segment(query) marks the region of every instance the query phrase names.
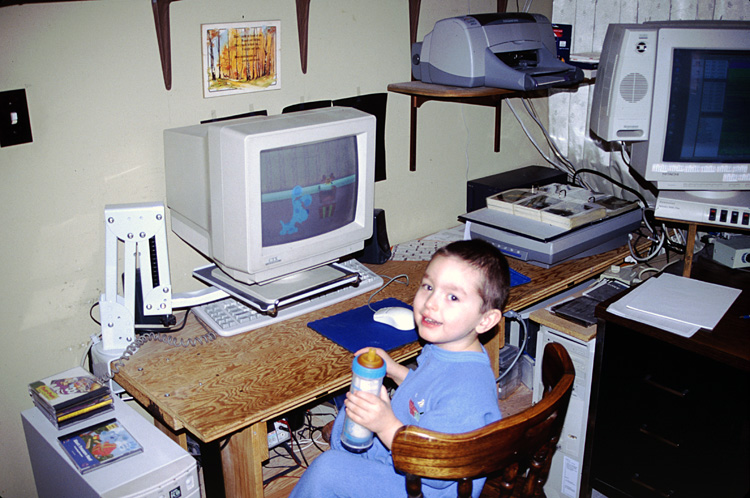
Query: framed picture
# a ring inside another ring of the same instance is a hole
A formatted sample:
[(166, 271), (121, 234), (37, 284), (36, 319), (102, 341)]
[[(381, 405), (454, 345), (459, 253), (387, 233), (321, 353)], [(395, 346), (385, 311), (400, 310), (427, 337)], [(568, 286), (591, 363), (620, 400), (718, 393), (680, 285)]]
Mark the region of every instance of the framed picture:
[(201, 25), (202, 43), (204, 98), (276, 89), (281, 88), (280, 69), (280, 21), (258, 21)]

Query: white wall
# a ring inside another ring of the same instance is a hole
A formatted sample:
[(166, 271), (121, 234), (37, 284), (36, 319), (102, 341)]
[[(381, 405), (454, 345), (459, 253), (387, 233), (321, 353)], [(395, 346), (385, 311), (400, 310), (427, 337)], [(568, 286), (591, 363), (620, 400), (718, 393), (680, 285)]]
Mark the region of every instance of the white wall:
[[(32, 406), (26, 384), (80, 363), (91, 334), (99, 331), (88, 315), (103, 289), (103, 211), (105, 204), (164, 200), (162, 130), (216, 117), (265, 108), (272, 115), (292, 103), (386, 91), (388, 83), (410, 80), (408, 6), (405, 0), (311, 1), (308, 72), (301, 74), (296, 26), (295, 2), (272, 0), (187, 0), (171, 3), (173, 85), (170, 92), (164, 88), (150, 2), (143, 0), (100, 0), (0, 7), (0, 91), (26, 89), (34, 142), (0, 149), (1, 240), (0, 266), (4, 285), (0, 308), (4, 320), (0, 372), (0, 437), (0, 497), (9, 498), (34, 497), (35, 491), (19, 414)], [(508, 112), (504, 113), (502, 151), (492, 152), (494, 112), (491, 108), (430, 102), (419, 110), (418, 172), (408, 172), (409, 98), (389, 93), (386, 133), (388, 180), (376, 185), (376, 206), (386, 209), (390, 241), (396, 243), (454, 225), (465, 207), (465, 180), (542, 162)], [(200, 23), (281, 20), (281, 90), (207, 99), (202, 97)], [(440, 18), (494, 10), (496, 1), (422, 0), (419, 41)], [(204, 260), (173, 235), (169, 238), (172, 279), (176, 293), (200, 287), (189, 273)], [(532, 11), (551, 14), (551, 0), (536, 3)], [(537, 103), (544, 113), (546, 102)]]

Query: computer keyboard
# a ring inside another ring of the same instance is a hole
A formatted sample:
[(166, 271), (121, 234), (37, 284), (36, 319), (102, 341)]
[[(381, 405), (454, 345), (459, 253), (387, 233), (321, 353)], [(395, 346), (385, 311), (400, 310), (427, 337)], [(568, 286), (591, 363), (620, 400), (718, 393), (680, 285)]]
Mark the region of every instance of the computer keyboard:
[(338, 264), (349, 270), (359, 272), (361, 280), (358, 286), (346, 286), (289, 306), (279, 310), (275, 317), (261, 313), (239, 301), (231, 297), (192, 308), (195, 315), (217, 334), (224, 337), (232, 336), (296, 317), (331, 305), (356, 296), (379, 289), (383, 284), (383, 279), (368, 268), (356, 260), (352, 259)]

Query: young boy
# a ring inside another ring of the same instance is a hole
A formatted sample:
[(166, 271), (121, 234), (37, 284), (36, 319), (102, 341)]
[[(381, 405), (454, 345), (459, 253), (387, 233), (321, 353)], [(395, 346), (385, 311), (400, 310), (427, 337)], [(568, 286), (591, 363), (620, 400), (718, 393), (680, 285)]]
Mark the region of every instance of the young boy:
[[(509, 287), (509, 268), (504, 256), (490, 244), (479, 240), (452, 242), (433, 255), (414, 299), (414, 316), (420, 337), (427, 343), (417, 359), (418, 367), (412, 370), (395, 362), (381, 349), (376, 350), (386, 363), (386, 375), (399, 385), (391, 401), (384, 386), (379, 397), (362, 391), (346, 394), (345, 408), (338, 415), (331, 434), (331, 449), (318, 456), (303, 475), (289, 497), (371, 497), (375, 498), (405, 496), (405, 477), (394, 469), (390, 451), (395, 432), (403, 425), (415, 425), (445, 433), (461, 433), (479, 428), (500, 418), (496, 384), (486, 351), (479, 340), (480, 334), (492, 330), (501, 318)], [(340, 437), (345, 412), (354, 421), (373, 431), (377, 436), (369, 450), (359, 454), (349, 452), (341, 446)], [(457, 484), (453, 481), (423, 479), (423, 494), (427, 498), (457, 495)], [(473, 496), (479, 496), (485, 479), (476, 479), (473, 485)]]

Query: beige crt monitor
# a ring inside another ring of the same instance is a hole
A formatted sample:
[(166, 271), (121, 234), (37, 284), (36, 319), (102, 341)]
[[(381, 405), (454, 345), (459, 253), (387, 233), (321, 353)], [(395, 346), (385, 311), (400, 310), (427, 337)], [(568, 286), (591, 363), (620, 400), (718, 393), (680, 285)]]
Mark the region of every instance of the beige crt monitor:
[(167, 205), (171, 213), (172, 231), (209, 258), (224, 272), (237, 281), (249, 284), (261, 284), (338, 260), (363, 248), (364, 242), (372, 235), (374, 183), (375, 117), (353, 108), (331, 107), (272, 116), (261, 116), (165, 130), (164, 134)]

